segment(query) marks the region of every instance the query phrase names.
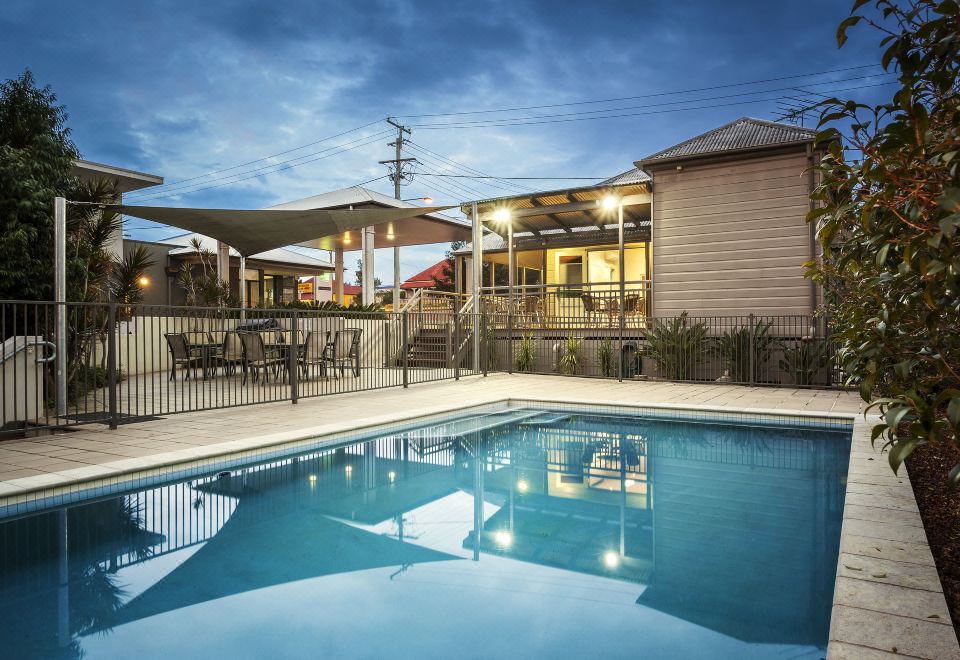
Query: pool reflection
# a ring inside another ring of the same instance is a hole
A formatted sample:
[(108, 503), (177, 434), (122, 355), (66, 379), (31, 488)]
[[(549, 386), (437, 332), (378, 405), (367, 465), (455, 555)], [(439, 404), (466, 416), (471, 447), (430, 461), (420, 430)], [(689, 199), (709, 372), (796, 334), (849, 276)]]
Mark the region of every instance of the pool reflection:
[[(561, 415), (532, 415), (509, 424), (478, 430), (444, 425), (279, 460), (205, 478), (0, 523), (0, 606), (8, 613), (0, 647), (16, 650), (14, 657), (78, 657), (91, 645), (106, 655), (121, 653), (108, 645), (112, 629), (249, 592), (350, 574), (374, 591), (381, 573), (396, 584), (432, 565), (429, 576), (443, 575), (442, 562), (491, 562), (511, 580), (524, 581), (526, 564), (616, 583), (636, 609), (638, 632), (653, 610), (746, 644), (825, 647), (838, 543), (847, 447), (840, 435), (827, 432)], [(542, 604), (563, 613), (553, 596)]]

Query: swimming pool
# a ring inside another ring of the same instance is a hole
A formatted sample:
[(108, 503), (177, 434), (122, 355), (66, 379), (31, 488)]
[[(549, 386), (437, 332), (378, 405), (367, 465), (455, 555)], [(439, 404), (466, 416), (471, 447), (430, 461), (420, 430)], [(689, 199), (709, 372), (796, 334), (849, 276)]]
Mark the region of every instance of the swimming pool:
[(166, 658), (175, 657), (598, 657), (823, 657), (827, 644), (851, 431), (839, 424), (746, 420), (607, 414), (523, 407), (454, 416), (408, 428), (393, 428), (347, 444), (320, 447), (184, 479), (90, 493), (77, 502), (0, 521), (0, 645), (6, 657)]

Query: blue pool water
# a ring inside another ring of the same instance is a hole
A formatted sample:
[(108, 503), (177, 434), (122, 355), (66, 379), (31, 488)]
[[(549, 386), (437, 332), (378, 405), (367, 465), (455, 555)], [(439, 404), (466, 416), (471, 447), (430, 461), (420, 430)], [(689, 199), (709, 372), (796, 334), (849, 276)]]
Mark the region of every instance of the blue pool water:
[(849, 431), (577, 414), (522, 409), (458, 419), (192, 479), (0, 521), (0, 654), (5, 658), (494, 658), (498, 657), (821, 658), (826, 648), (849, 448)]

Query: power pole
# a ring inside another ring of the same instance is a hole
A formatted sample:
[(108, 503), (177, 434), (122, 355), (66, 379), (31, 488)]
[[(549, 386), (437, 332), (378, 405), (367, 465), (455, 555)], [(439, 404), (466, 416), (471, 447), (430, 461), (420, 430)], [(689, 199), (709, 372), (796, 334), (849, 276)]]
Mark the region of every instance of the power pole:
[[(380, 164), (388, 165), (391, 169), (389, 176), (394, 184), (395, 199), (401, 200), (401, 181), (412, 176), (409, 170), (405, 173), (403, 169), (405, 164), (416, 162), (416, 158), (402, 158), (402, 148), (405, 141), (404, 134), (411, 135), (411, 129), (399, 123), (389, 116), (386, 121), (398, 130), (396, 141), (387, 145), (395, 147), (395, 159), (379, 161)], [(400, 251), (398, 245), (394, 245), (393, 253), (394, 263), (393, 310), (398, 312), (400, 301), (400, 272), (399, 261)]]

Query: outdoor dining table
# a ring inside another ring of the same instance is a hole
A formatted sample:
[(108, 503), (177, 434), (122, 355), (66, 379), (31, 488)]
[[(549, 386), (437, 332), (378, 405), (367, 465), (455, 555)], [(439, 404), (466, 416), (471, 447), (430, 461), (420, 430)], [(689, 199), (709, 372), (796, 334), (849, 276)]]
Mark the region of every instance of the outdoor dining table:
[[(199, 350), (201, 359), (203, 374), (203, 380), (207, 380), (211, 377), (210, 370), (212, 359), (216, 354), (216, 352), (223, 346), (219, 343), (214, 342), (189, 343), (190, 351)], [(212, 376), (215, 377), (215, 369), (214, 367)]]

